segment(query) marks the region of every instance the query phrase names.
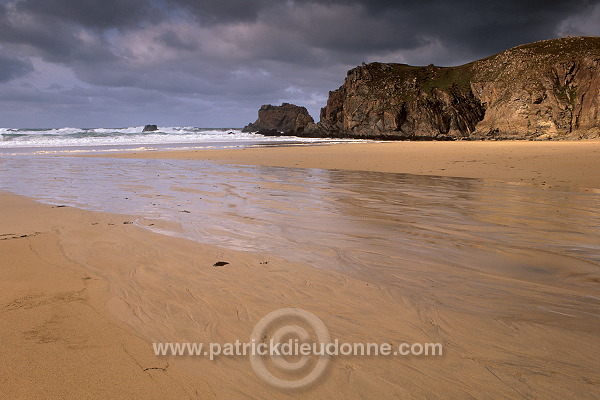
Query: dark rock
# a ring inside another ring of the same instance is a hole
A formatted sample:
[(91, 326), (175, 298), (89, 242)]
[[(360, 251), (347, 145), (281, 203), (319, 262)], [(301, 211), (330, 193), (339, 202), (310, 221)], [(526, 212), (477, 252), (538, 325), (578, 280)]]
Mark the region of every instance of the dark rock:
[(145, 125), (142, 132), (147, 132), (158, 131), (158, 129), (157, 125)]
[(261, 129), (256, 132), (256, 133), (264, 136), (281, 136), (285, 135), (284, 133), (279, 131), (276, 129)]
[(255, 122), (248, 125), (242, 129), (242, 132), (257, 132), (264, 135), (274, 136), (275, 135), (299, 135), (303, 133), (306, 127), (310, 124), (314, 124), (314, 120), (309, 114), (305, 107), (301, 107), (284, 102), (281, 106), (263, 105), (258, 112), (258, 118)]

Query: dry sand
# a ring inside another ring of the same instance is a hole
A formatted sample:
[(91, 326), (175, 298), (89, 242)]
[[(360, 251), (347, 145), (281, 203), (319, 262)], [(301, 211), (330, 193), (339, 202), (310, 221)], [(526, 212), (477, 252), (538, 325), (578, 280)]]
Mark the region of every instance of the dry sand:
[(343, 169), (460, 177), (488, 179), (509, 182), (554, 186), (600, 189), (600, 176), (597, 172), (597, 167), (600, 163), (600, 141), (546, 142), (518, 141), (457, 141), (453, 142), (410, 142), (356, 143), (310, 146), (265, 147), (240, 149), (182, 151), (163, 151), (117, 154), (110, 157), (143, 158), (200, 159), (236, 164), (310, 168)]
[[(0, 360), (0, 398), (155, 399), (209, 398), (228, 399), (246, 398), (383, 399), (408, 398), (520, 398), (593, 399), (600, 393), (600, 323), (598, 319), (600, 273), (593, 264), (560, 275), (560, 281), (533, 282), (489, 272), (394, 263), (393, 281), (383, 281), (376, 275), (350, 276), (260, 254), (238, 252), (154, 233), (129, 223), (136, 217), (106, 214), (41, 204), (12, 194), (0, 194), (0, 309), (2, 313)], [(464, 143), (395, 143), (139, 154), (135, 157), (201, 158), (233, 163), (330, 168), (344, 168), (475, 177), (542, 184), (600, 188), (594, 168), (599, 164), (599, 142), (563, 143)], [(410, 343), (442, 343), (444, 354), (440, 357), (336, 357), (322, 380), (303, 392), (278, 391), (255, 377), (247, 357), (219, 357), (215, 362), (202, 357), (162, 357), (152, 354), (152, 341), (220, 343), (247, 341), (256, 323), (269, 312), (286, 307), (297, 307), (315, 313), (341, 342)], [(228, 261), (226, 266), (214, 267), (216, 261)], [(145, 226), (154, 221), (136, 221)]]

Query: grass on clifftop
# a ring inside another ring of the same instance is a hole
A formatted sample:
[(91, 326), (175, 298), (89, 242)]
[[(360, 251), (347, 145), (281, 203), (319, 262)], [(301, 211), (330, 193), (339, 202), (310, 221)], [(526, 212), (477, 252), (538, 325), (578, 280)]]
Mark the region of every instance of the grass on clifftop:
[[(456, 67), (420, 66), (413, 66), (405, 64), (387, 63), (371, 63), (350, 71), (347, 73), (367, 71), (370, 78), (370, 86), (377, 89), (379, 93), (394, 94), (404, 101), (414, 100), (420, 91), (430, 94), (436, 89), (448, 93), (469, 91), (471, 83), (474, 79), (478, 81), (501, 81), (505, 80), (507, 84), (511, 83), (510, 79), (520, 79), (512, 74), (523, 70), (522, 62), (526, 62), (528, 70), (537, 70), (539, 66), (548, 65), (549, 59), (561, 61), (560, 56), (564, 55), (564, 61), (571, 61), (574, 54), (586, 54), (600, 58), (600, 37), (567, 37), (521, 45), (476, 61)], [(573, 93), (565, 91), (564, 95), (567, 100), (573, 98)]]
[(600, 37), (567, 37), (563, 38), (542, 41), (521, 45), (506, 51), (521, 49), (522, 50), (531, 50), (539, 54), (547, 54), (558, 55), (566, 53), (593, 52), (600, 54)]
[(414, 89), (404, 85), (416, 79), (417, 86), (416, 90), (421, 90), (429, 94), (435, 89), (449, 93), (457, 91), (466, 91), (470, 89), (470, 83), (472, 76), (471, 64), (456, 67), (422, 66), (412, 66), (404, 64), (392, 64), (372, 63), (365, 66), (371, 76), (371, 84), (381, 88), (391, 85), (396, 85), (396, 90), (402, 90), (405, 95), (409, 96), (413, 95)]

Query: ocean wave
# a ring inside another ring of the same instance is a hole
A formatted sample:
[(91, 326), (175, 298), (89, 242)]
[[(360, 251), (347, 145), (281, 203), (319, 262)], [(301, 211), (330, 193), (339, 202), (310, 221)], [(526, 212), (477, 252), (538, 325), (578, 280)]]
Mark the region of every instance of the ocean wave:
[[(22, 129), (0, 128), (0, 148), (58, 147), (114, 146), (131, 145), (143, 145), (188, 144), (218, 142), (232, 143), (253, 141), (270, 142), (277, 142), (293, 140), (299, 140), (299, 138), (287, 136), (275, 137), (267, 137), (251, 133), (243, 132), (239, 129), (229, 128), (219, 128), (183, 127), (176, 126), (166, 127), (159, 127), (157, 131), (143, 132), (143, 126), (115, 128), (95, 128), (85, 129), (68, 127), (48, 129)], [(302, 142), (317, 142), (323, 139), (302, 138)]]
[(70, 127), (43, 129), (39, 128), (33, 129), (0, 128), (0, 134), (13, 134), (36, 135), (55, 135), (86, 134), (108, 134), (136, 134), (159, 133), (181, 134), (200, 133), (219, 133), (232, 131), (237, 132), (241, 132), (237, 128), (205, 128), (188, 126), (184, 127), (175, 126), (163, 127), (159, 127), (157, 131), (149, 132), (143, 132), (143, 126), (136, 126), (134, 127), (110, 128), (76, 128)]

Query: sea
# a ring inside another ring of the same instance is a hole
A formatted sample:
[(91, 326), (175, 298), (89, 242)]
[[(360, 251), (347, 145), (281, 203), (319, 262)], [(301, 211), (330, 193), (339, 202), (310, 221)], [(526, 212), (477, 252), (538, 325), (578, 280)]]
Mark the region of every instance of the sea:
[(240, 128), (224, 128), (182, 127), (159, 127), (157, 131), (149, 132), (143, 132), (143, 126), (118, 128), (74, 128), (70, 127), (43, 129), (24, 129), (0, 128), (0, 153), (7, 154), (94, 153), (129, 151), (176, 150), (187, 150), (211, 148), (230, 148), (276, 144), (302, 144), (353, 141), (345, 139), (336, 140), (317, 138), (301, 138), (290, 136), (267, 137), (253, 133), (242, 132)]

